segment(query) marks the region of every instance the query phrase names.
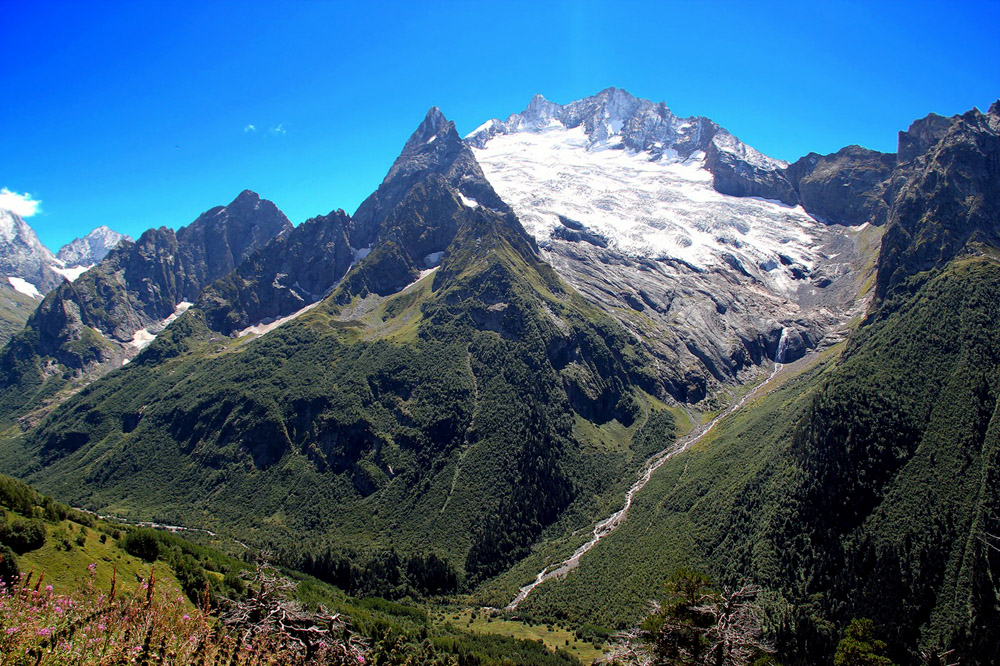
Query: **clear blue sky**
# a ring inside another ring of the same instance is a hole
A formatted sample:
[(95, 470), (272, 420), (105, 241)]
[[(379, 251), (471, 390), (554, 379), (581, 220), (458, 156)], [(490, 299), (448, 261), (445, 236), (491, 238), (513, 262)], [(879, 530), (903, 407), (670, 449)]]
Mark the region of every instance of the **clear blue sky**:
[(40, 0), (0, 0), (0, 186), (41, 200), (40, 212), (27, 220), (52, 249), (102, 223), (135, 236), (151, 226), (182, 227), (212, 205), (225, 204), (247, 187), (274, 201), (296, 223), (338, 207), (352, 211), (375, 188), (428, 107), (438, 105), (464, 135), (487, 119), (521, 110), (535, 92), (561, 104), (613, 85), (669, 106), (676, 114), (708, 116), (766, 154), (791, 161), (810, 151), (831, 152), (853, 142), (884, 151), (895, 150), (896, 132), (930, 111), (949, 115), (988, 105), (1000, 95), (1000, 3), (844, 2), (520, 2), (183, 2), (53, 3)]

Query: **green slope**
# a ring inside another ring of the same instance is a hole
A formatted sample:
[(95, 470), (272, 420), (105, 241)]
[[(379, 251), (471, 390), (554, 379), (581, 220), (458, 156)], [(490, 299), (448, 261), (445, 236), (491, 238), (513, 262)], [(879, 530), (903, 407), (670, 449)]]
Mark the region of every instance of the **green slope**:
[(1000, 496), (997, 473), (1000, 391), (1000, 264), (994, 256), (961, 257), (931, 276), (920, 275), (921, 288), (885, 308), (855, 334), (841, 358), (825, 357), (721, 424), (710, 440), (663, 466), (637, 498), (627, 523), (598, 545), (566, 580), (544, 584), (523, 606), (526, 613), (613, 625), (637, 621), (669, 572), (681, 565), (705, 568), (721, 583), (734, 584), (752, 580), (770, 590), (770, 611), (785, 663), (812, 663), (817, 655), (831, 655), (840, 631), (853, 616), (873, 617), (898, 660), (909, 664), (919, 648), (937, 644), (957, 648), (965, 663), (990, 663), (998, 657), (989, 637), (996, 627), (999, 560), (980, 537), (998, 533)]
[(39, 301), (15, 290), (4, 282), (0, 287), (0, 346), (5, 345), (15, 333), (21, 330), (30, 315), (38, 305)]
[(80, 392), (22, 441), (6, 440), (7, 460), (43, 488), (82, 505), (134, 517), (150, 517), (238, 532), (242, 540), (310, 551), (331, 546), (364, 550), (393, 546), (407, 552), (437, 552), (474, 582), (493, 576), (527, 554), (542, 531), (567, 514), (588, 521), (648, 452), (633, 457), (582, 436), (575, 419), (636, 429), (644, 420), (650, 400), (638, 401), (634, 385), (657, 390), (640, 351), (617, 324), (584, 302), (539, 259), (514, 216), (466, 206), (444, 183), (414, 189), (420, 206), (436, 219), (452, 219), (456, 233), (438, 270), (388, 298), (373, 292), (365, 276), (390, 272), (392, 256), (374, 251), (324, 303), (257, 340), (215, 338), (195, 308), (179, 320), (132, 363)]

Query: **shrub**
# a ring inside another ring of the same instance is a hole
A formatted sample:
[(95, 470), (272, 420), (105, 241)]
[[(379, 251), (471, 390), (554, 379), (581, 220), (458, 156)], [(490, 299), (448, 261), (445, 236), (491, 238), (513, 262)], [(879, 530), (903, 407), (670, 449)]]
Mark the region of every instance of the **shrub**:
[(121, 539), (119, 544), (126, 552), (147, 562), (153, 562), (160, 556), (160, 543), (154, 530), (148, 529), (138, 529), (126, 533)]
[(20, 574), (17, 560), (13, 551), (7, 546), (0, 544), (0, 581), (9, 588), (17, 582)]
[(22, 519), (18, 518), (6, 526), (0, 527), (0, 541), (18, 554), (22, 554), (39, 548), (45, 543), (46, 535), (44, 524), (37, 520), (31, 519)]

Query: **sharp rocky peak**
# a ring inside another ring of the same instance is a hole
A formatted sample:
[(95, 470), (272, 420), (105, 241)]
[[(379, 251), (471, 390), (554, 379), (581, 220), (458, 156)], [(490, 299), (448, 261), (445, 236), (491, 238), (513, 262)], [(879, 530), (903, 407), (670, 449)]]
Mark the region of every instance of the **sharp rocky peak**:
[(454, 123), (446, 118), (439, 108), (435, 106), (429, 109), (423, 120), (407, 141), (401, 153), (386, 176), (384, 182), (393, 179), (399, 172), (449, 166), (463, 150), (462, 142), (455, 129)]
[(416, 185), (430, 178), (442, 178), (448, 187), (483, 205), (505, 212), (510, 211), (490, 186), (472, 152), (457, 133), (454, 123), (446, 118), (439, 108), (433, 106), (407, 141), (402, 151), (376, 191), (359, 206), (352, 219), (351, 240), (352, 248), (368, 248), (377, 235), (380, 226)]

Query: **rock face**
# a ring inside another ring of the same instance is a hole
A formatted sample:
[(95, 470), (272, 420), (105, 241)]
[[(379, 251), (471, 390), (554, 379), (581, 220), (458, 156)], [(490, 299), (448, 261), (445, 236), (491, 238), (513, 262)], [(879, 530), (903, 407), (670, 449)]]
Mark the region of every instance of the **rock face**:
[(114, 231), (103, 225), (96, 228), (82, 238), (77, 238), (61, 248), (55, 256), (67, 267), (91, 266), (99, 262), (115, 247), (123, 240), (133, 240), (128, 236)]
[(209, 329), (228, 335), (258, 323), (271, 321), (289, 315), (321, 299), (337, 285), (352, 265), (354, 258), (348, 239), (350, 219), (341, 209), (327, 215), (315, 217), (280, 235), (245, 259), (237, 269), (206, 288), (195, 305), (204, 312)]
[(885, 222), (888, 211), (889, 186), (888, 181), (896, 165), (896, 155), (869, 150), (856, 145), (846, 147), (835, 153), (826, 156), (810, 153), (786, 168), (786, 176), (794, 185), (798, 201), (805, 210), (820, 220), (852, 225), (858, 225), (868, 222), (879, 225)]
[(985, 114), (976, 109), (950, 119), (932, 115), (913, 124), (908, 132), (899, 134), (901, 163), (896, 176), (897, 187), (889, 216), (889, 223), (880, 252), (877, 295), (884, 298), (895, 287), (914, 274), (942, 266), (962, 251), (975, 250), (974, 243), (1000, 247), (1000, 101)]
[(8, 210), (0, 209), (0, 276), (17, 278), (33, 285), (42, 295), (62, 282), (62, 277), (51, 269), (59, 264), (55, 257), (39, 240), (33, 229), (18, 215)]
[(73, 282), (66, 281), (49, 294), (28, 321), (25, 330), (5, 346), (0, 364), (14, 372), (5, 378), (9, 385), (17, 385), (28, 358), (36, 368), (56, 363), (73, 373), (105, 371), (136, 354), (168, 320), (200, 295), (206, 285), (232, 270), (233, 266), (273, 237), (292, 228), (286, 217), (272, 204), (245, 190), (229, 206), (213, 208), (176, 233), (166, 228), (147, 230), (135, 243), (124, 239), (101, 262)]

